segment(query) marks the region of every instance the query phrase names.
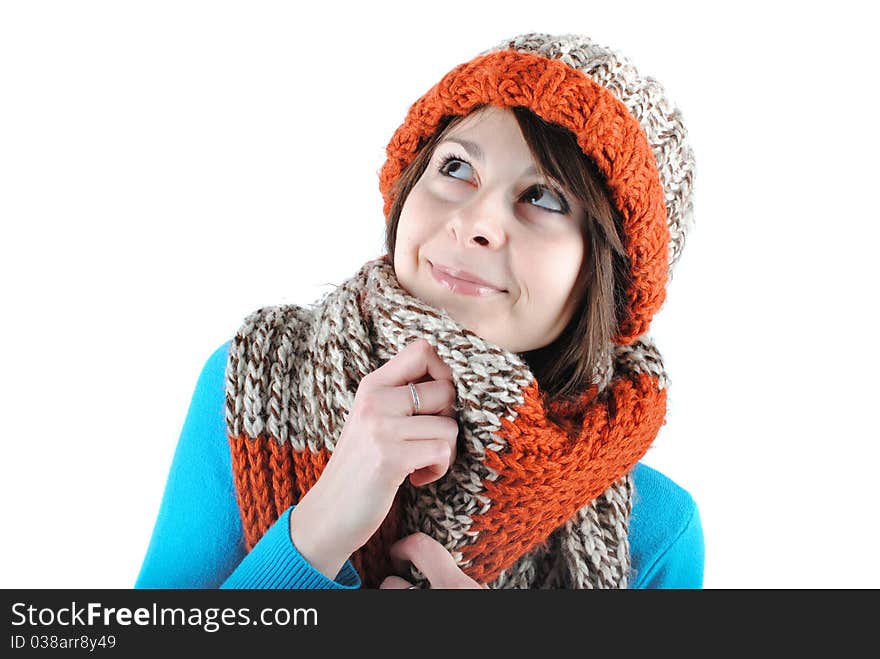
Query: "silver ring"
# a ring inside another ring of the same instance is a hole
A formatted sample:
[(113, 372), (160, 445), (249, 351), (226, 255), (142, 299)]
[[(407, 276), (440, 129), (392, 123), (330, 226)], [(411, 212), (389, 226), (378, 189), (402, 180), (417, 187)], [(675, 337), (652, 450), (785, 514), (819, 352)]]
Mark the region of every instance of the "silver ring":
[(414, 384), (410, 382), (409, 385), (413, 401), (414, 410), (413, 415), (418, 415), (420, 410), (420, 402), (418, 394), (416, 388)]

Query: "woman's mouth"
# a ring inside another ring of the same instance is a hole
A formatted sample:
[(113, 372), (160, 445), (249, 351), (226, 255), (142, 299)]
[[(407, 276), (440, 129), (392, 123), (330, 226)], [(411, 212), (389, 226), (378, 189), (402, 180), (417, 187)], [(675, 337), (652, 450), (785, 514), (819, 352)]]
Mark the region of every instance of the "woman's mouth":
[(429, 262), (432, 275), (436, 281), (454, 293), (471, 296), (486, 297), (492, 295), (503, 293), (504, 291), (493, 287), (457, 278), (448, 273), (440, 267)]

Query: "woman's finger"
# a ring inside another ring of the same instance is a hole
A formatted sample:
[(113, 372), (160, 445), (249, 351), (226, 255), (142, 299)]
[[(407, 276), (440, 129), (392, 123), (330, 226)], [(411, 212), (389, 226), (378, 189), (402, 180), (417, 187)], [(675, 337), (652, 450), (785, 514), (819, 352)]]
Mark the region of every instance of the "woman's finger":
[[(452, 418), (456, 417), (455, 409), (456, 395), (455, 387), (451, 380), (443, 379), (441, 380), (431, 380), (417, 383), (413, 382), (419, 402), (419, 415), (438, 415)], [(414, 416), (414, 402), (411, 390), (408, 384), (394, 388), (401, 399), (400, 404), (395, 405), (395, 409), (403, 410), (403, 416)]]
[(398, 386), (405, 385), (410, 382), (420, 382), (427, 374), (432, 380), (452, 379), (452, 370), (439, 356), (433, 346), (427, 339), (420, 338), (413, 341), (405, 347), (394, 357), (367, 376), (376, 384), (386, 386)]
[(390, 551), (391, 559), (396, 571), (405, 574), (410, 564), (414, 565), (429, 581), (432, 589), (444, 589), (483, 588), (480, 584), (466, 574), (459, 568), (454, 559), (444, 546), (426, 534), (420, 532), (416, 532), (400, 540), (391, 546)]
[(411, 587), (411, 583), (397, 576), (389, 576), (382, 581), (379, 587), (381, 589), (407, 589)]
[(419, 487), (443, 477), (448, 471), (455, 458), (455, 450), (454, 443), (444, 439), (407, 440), (399, 445), (396, 459), (399, 460), (400, 468), (403, 477), (410, 476), (410, 481), (414, 486)]

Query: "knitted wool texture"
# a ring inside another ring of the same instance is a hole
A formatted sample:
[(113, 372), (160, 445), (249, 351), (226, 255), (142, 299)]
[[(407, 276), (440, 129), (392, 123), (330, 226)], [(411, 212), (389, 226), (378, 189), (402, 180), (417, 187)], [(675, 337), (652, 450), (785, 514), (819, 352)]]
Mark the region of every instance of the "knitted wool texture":
[[(631, 278), (626, 307), (604, 362), (596, 367), (592, 386), (574, 403), (552, 405), (580, 430), (574, 438), (548, 419), (537, 382), (521, 357), (480, 339), (439, 310), (411, 297), (400, 287), (386, 258), (372, 261), (316, 305), (265, 307), (248, 316), (233, 341), (227, 368), (227, 421), (236, 487), (248, 549), (254, 545), (277, 517), (313, 486), (333, 451), (360, 380), (417, 338), (427, 338), (454, 373), (460, 429), (457, 460), (441, 480), (418, 489), (404, 481), (389, 515), (373, 538), (351, 558), (369, 588), (393, 572), (387, 550), (394, 541), (419, 529), (441, 542), (470, 577), (496, 588), (625, 588), (629, 579), (628, 523), (633, 492), (630, 469), (644, 454), (665, 420), (666, 378), (659, 352), (645, 335), (653, 316), (665, 301), (666, 285), (692, 222), (693, 157), (679, 110), (671, 104), (656, 79), (641, 76), (627, 58), (582, 36), (531, 33), (509, 39), (451, 70), (413, 105), (389, 143), (379, 177), (386, 219), (395, 195), (394, 182), (448, 115), (466, 114), (480, 105), (526, 106), (544, 119), (569, 129), (602, 174), (610, 199), (620, 213)], [(424, 582), (415, 570), (410, 579)]]
[[(456, 323), (445, 311), (427, 305), (401, 288), (387, 257), (371, 261), (311, 309), (293, 305), (263, 307), (248, 317), (232, 342), (227, 369), (227, 418), (237, 493), (248, 547), (252, 547), (286, 508), (298, 501), (317, 481), (338, 440), (361, 380), (417, 338), (426, 338), (452, 370), (457, 395), (456, 412), (460, 428), (456, 460), (443, 478), (417, 489), (405, 480), (380, 530), (351, 559), (367, 587), (377, 587), (393, 570), (388, 549), (395, 540), (419, 530), (441, 542), (469, 576), (492, 587), (547, 588), (625, 587), (630, 576), (627, 533), (632, 487), (629, 472), (652, 442), (665, 419), (665, 375), (659, 354), (647, 338), (615, 349), (597, 372), (595, 384), (576, 403), (555, 409), (583, 426), (575, 438), (548, 419), (536, 380), (522, 358), (484, 340)], [(415, 571), (412, 580), (424, 579)]]

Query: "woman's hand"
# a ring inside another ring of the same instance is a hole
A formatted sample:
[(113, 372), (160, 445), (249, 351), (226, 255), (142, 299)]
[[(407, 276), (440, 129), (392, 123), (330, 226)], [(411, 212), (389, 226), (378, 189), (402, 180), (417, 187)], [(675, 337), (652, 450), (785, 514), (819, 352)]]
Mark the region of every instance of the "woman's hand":
[[(408, 568), (411, 563), (429, 580), (432, 589), (488, 589), (488, 587), (480, 584), (466, 574), (459, 568), (454, 559), (444, 546), (426, 534), (417, 532), (396, 542), (391, 548), (391, 557), (396, 571), (400, 574), (409, 574)], [(390, 576), (385, 578), (379, 587), (383, 589), (408, 589), (412, 584), (403, 578), (396, 576)]]
[[(382, 366), (364, 377), (358, 387), (353, 404), (333, 453), (317, 482), (294, 508), (291, 514), (291, 537), (297, 549), (314, 566), (332, 580), (350, 555), (368, 541), (388, 514), (399, 486), (408, 475), (414, 487), (435, 481), (445, 474), (455, 459), (458, 425), (455, 413), (455, 390), (450, 367), (443, 362), (427, 339), (416, 339)], [(410, 382), (416, 383), (421, 410), (414, 416)]]

